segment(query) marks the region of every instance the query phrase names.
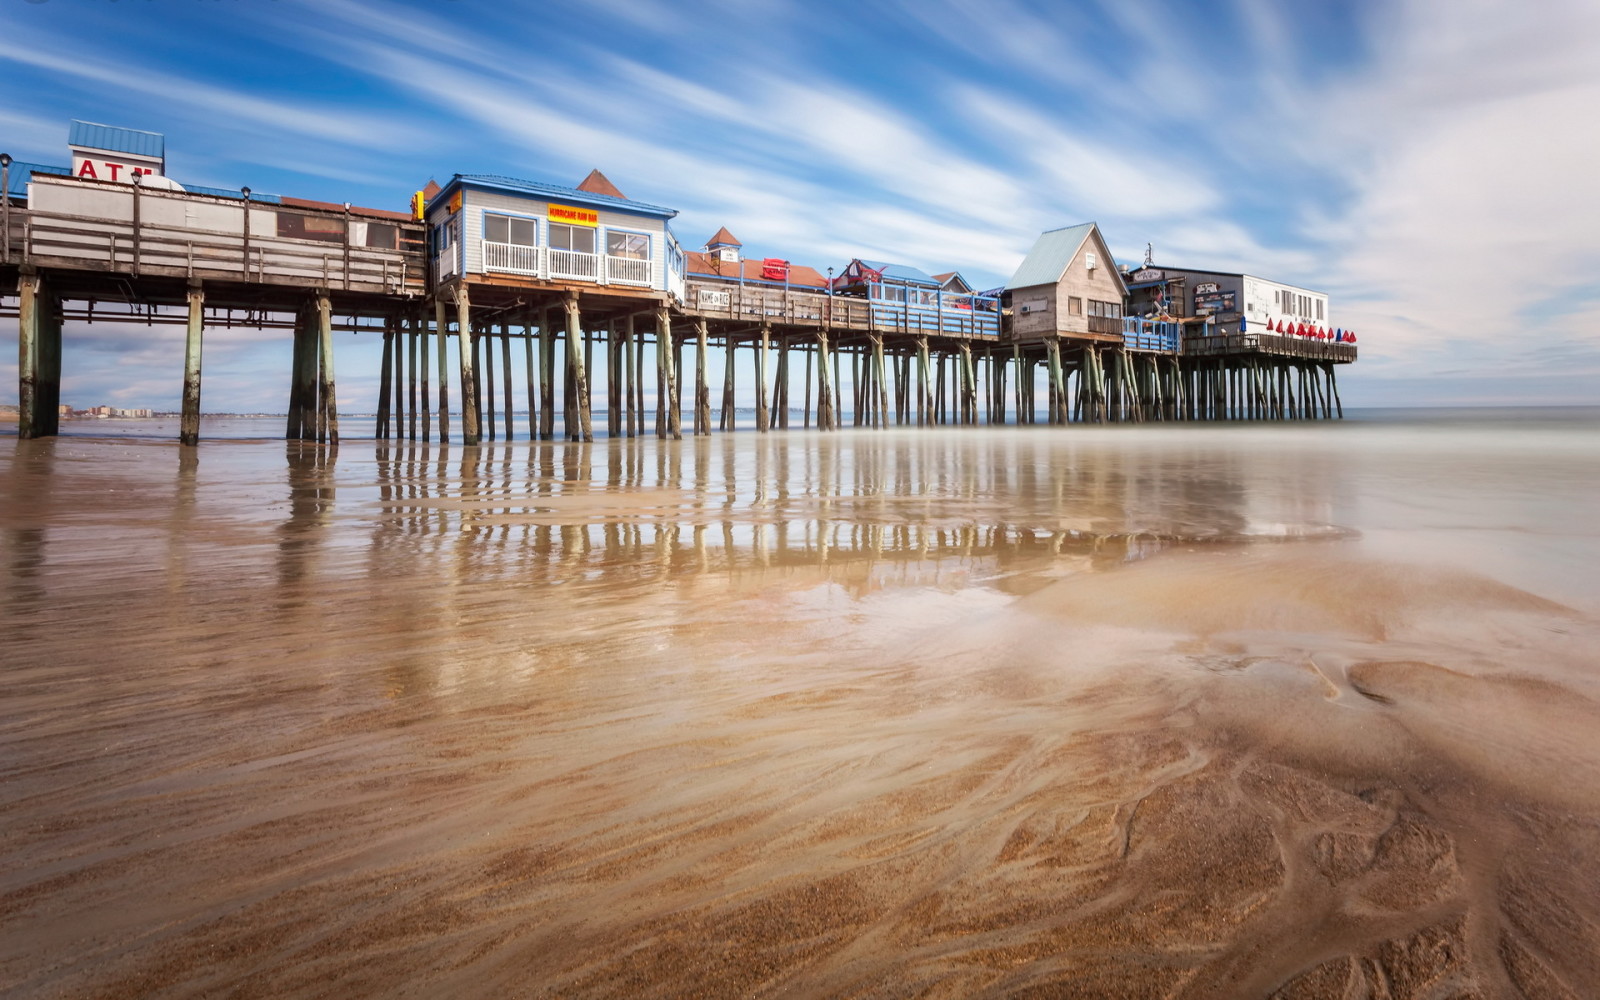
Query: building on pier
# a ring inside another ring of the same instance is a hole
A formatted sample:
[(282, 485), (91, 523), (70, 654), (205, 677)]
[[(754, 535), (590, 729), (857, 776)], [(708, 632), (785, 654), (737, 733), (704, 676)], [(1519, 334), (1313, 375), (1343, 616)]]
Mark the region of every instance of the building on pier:
[(1184, 322), (1188, 337), (1223, 336), (1276, 331), (1279, 327), (1320, 331), (1334, 329), (1328, 294), (1244, 273), (1187, 268), (1158, 267), (1150, 265), (1128, 273), (1125, 278), (1129, 291), (1128, 314), (1146, 316), (1161, 313)]
[(684, 256), (668, 224), (677, 210), (628, 199), (596, 169), (576, 189), (496, 175), (457, 174), (428, 202), (425, 217), (429, 227), (431, 268), (434, 287), (465, 284), (568, 291), (604, 291), (608, 297), (639, 297), (661, 301), (681, 299), (684, 293)]
[(723, 226), (700, 251), (685, 251), (686, 276), (698, 280), (801, 290), (825, 294), (828, 283), (827, 278), (813, 267), (791, 263), (788, 259), (774, 257), (750, 258), (743, 254), (743, 245)]
[(1043, 232), (1005, 286), (1009, 298), (1011, 339), (1025, 343), (1051, 339), (1116, 343), (1123, 338), (1123, 306), (1128, 290), (1097, 225), (1092, 222)]
[[(998, 299), (973, 293), (969, 288), (946, 289), (944, 281), (912, 267), (857, 258), (851, 261), (834, 281), (834, 295), (867, 299), (875, 326), (909, 333), (950, 334), (998, 338), (1000, 333), (1000, 305)], [(954, 271), (943, 277), (960, 277)]]

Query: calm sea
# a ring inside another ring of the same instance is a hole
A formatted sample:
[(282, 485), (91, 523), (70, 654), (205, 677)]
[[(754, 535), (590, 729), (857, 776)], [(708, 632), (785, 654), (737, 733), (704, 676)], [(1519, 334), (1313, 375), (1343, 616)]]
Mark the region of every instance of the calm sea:
[(0, 441), (0, 638), (7, 686), (0, 715), (0, 986), (11, 996), (719, 996), (1586, 997), (1600, 988), (1600, 409), (1352, 411), (1344, 423), (815, 432), (531, 443), (443, 446), (373, 442), (370, 418), (344, 417), (338, 450), (281, 442), (283, 418), (207, 418), (197, 450), (176, 446), (176, 420), (68, 422), (57, 440)]

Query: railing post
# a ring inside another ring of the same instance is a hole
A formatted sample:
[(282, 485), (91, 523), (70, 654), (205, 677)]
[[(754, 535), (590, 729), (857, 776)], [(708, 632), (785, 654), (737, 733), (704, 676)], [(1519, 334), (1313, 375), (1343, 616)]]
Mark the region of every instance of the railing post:
[(141, 224), (141, 202), (140, 197), (142, 173), (135, 173), (133, 177), (132, 214), (133, 256), (131, 272), (134, 277), (138, 277), (140, 268), (141, 246), (140, 228)]
[(0, 261), (10, 263), (10, 200), (9, 169), (13, 158), (8, 154), (0, 154), (0, 200), (0, 238)]

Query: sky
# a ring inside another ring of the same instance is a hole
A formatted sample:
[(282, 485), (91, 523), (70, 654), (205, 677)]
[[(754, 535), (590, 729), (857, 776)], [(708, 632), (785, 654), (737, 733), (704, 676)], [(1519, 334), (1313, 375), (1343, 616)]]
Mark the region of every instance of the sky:
[[(164, 133), (168, 175), (181, 182), (399, 209), (428, 179), (489, 172), (573, 186), (596, 166), (630, 197), (680, 210), (672, 229), (692, 249), (725, 224), (754, 256), (778, 256), (822, 269), (862, 257), (963, 274), (982, 288), (1004, 283), (1041, 230), (1096, 220), (1120, 263), (1139, 263), (1149, 243), (1158, 265), (1241, 271), (1329, 292), (1333, 325), (1359, 331), (1360, 361), (1339, 374), (1347, 405), (1600, 404), (1600, 126), (1600, 5), (1591, 0), (1389, 0), (1385, 2), (900, 0), (508, 1), (479, 0), (12, 0), (0, 8), (0, 149), (23, 161), (67, 163), (66, 126), (74, 118)], [(65, 332), (63, 402), (176, 409), (182, 381), (182, 327), (73, 326)], [(284, 331), (212, 331), (205, 344), (205, 410), (282, 412), (287, 398), (289, 339)], [(338, 342), (341, 407), (371, 411), (377, 394), (377, 341), (368, 335)], [(16, 402), (15, 352), (0, 354), (0, 402)]]

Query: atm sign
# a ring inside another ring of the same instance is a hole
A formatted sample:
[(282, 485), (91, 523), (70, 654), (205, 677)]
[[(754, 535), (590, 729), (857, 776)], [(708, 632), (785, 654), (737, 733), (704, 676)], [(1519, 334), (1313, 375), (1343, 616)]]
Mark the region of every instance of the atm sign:
[(549, 221), (589, 227), (598, 227), (599, 220), (597, 211), (549, 203), (547, 207)]

